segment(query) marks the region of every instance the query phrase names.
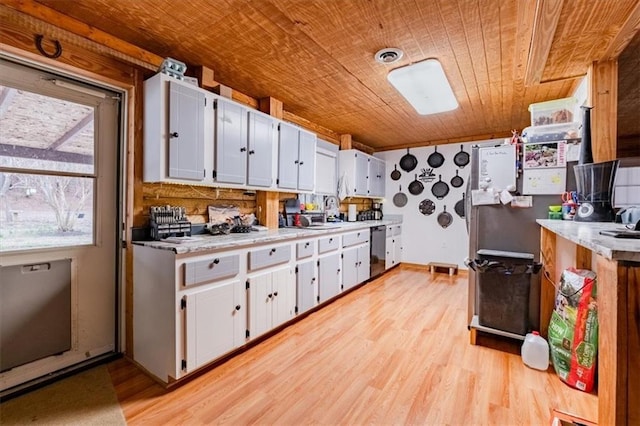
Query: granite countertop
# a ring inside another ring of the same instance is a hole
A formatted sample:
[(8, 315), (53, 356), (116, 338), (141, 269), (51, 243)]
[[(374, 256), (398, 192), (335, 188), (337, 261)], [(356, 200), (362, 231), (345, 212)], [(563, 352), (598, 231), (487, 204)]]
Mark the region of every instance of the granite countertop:
[(615, 238), (611, 236), (600, 235), (599, 232), (605, 230), (624, 230), (624, 225), (617, 223), (591, 222), (579, 222), (558, 220), (538, 219), (537, 223), (543, 227), (572, 242), (587, 248), (608, 259), (640, 262), (640, 240), (636, 239)]
[(367, 221), (326, 223), (325, 225), (306, 228), (282, 228), (256, 232), (221, 235), (198, 234), (185, 239), (179, 243), (174, 243), (163, 241), (133, 241), (133, 244), (154, 248), (173, 251), (178, 254), (183, 254), (203, 251), (236, 248), (258, 244), (296, 239), (307, 237), (313, 237), (335, 233), (368, 228), (375, 226), (383, 226), (401, 223), (401, 220), (371, 220)]

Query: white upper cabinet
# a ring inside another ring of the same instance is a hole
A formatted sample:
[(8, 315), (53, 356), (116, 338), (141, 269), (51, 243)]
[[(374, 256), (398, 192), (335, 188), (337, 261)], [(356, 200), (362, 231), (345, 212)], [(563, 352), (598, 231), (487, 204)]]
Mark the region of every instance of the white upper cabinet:
[(216, 98), (215, 113), (215, 180), (222, 183), (245, 184), (247, 173), (247, 152), (248, 138), (247, 134), (248, 130), (247, 119), (248, 110), (241, 105), (221, 98)]
[(212, 170), (211, 162), (207, 162), (207, 154), (211, 147), (206, 144), (211, 135), (213, 125), (212, 114), (213, 99), (211, 94), (199, 88), (158, 73), (144, 82), (145, 99), (144, 108), (144, 160), (143, 181), (148, 182), (172, 181), (176, 182), (193, 181), (201, 182), (206, 180), (207, 170)]
[(316, 163), (315, 172), (316, 176), (315, 183), (315, 193), (323, 195), (336, 195), (337, 191), (338, 147), (328, 142), (318, 139), (316, 147)]
[(316, 138), (315, 134), (308, 132), (287, 123), (281, 122), (279, 126), (278, 161), (278, 177), (277, 186), (282, 189), (298, 190), (305, 191), (313, 191), (315, 178), (315, 156)]
[(384, 161), (354, 149), (339, 151), (339, 169), (340, 177), (346, 179), (347, 196), (374, 197), (384, 197), (384, 183), (385, 165)]
[(271, 117), (256, 111), (249, 110), (249, 119), (248, 164), (248, 174), (247, 181), (248, 185), (253, 186), (268, 187), (272, 186), (274, 173), (273, 160), (273, 156), (275, 141), (275, 131), (276, 127), (275, 120)]

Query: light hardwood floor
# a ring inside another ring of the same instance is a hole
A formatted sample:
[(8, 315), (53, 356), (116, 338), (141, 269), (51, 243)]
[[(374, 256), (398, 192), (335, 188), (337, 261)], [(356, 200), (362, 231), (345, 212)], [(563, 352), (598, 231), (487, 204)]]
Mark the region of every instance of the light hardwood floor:
[(470, 345), (466, 321), (467, 277), (450, 277), (444, 273), (432, 276), (425, 270), (397, 268), (305, 318), (238, 356), (179, 387), (167, 392), (125, 359), (110, 363), (109, 369), (128, 424), (283, 424), (447, 424), (538, 425), (549, 424), (551, 408), (559, 407), (591, 419), (597, 419), (597, 397), (572, 389), (560, 382), (551, 368), (546, 373), (528, 368), (522, 362), (515, 342), (479, 338), (479, 346)]

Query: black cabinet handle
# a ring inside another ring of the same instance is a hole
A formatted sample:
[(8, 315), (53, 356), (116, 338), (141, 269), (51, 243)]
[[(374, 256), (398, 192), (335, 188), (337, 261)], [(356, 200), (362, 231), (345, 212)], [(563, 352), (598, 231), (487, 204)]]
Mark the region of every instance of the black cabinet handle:
[(341, 270), (340, 267), (339, 269), (337, 269), (338, 274)]
[(236, 305), (235, 308), (236, 311), (238, 311), (242, 308), (241, 307), (240, 305)]
[(255, 151), (253, 150), (249, 150), (248, 154), (253, 155), (251, 154), (255, 154)]
[(246, 147), (242, 147), (240, 150), (240, 152), (244, 152), (248, 149)]
[(358, 267), (359, 263), (357, 262), (355, 262), (355, 267)]
[(294, 164), (298, 164), (299, 162), (300, 161), (296, 160), (295, 159)]
[(170, 136), (171, 138), (175, 138), (179, 137), (179, 136), (178, 132), (172, 132), (171, 134), (170, 132)]
[(213, 263), (215, 264), (219, 264), (220, 260), (221, 259), (217, 258), (215, 259), (214, 259)]
[(316, 281), (316, 279), (314, 276), (311, 281), (312, 283)]
[(303, 160), (302, 162), (301, 160), (299, 163), (300, 166), (304, 164)]
[(309, 242), (305, 243), (305, 246), (303, 247), (308, 248), (310, 243)]
[(269, 253), (269, 255), (273, 255), (276, 251), (276, 248), (272, 248)]
[(268, 298), (272, 298), (273, 296), (273, 294), (268, 294)]
[(330, 244), (333, 240), (333, 238), (330, 238), (329, 241)]
[(274, 294), (274, 297), (278, 296), (278, 292), (274, 292), (273, 296)]

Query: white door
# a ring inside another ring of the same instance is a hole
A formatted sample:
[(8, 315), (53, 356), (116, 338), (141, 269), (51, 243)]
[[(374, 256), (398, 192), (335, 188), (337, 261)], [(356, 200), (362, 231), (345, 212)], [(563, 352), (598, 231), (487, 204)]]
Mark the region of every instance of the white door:
[(369, 279), (370, 275), (370, 248), (369, 244), (358, 247), (358, 283), (361, 283)]
[(354, 185), (354, 193), (357, 195), (368, 195), (368, 185), (369, 161), (368, 157), (360, 153), (355, 153), (355, 169), (356, 181)]
[(245, 183), (247, 171), (247, 145), (248, 141), (247, 116), (247, 110), (240, 105), (217, 98), (216, 103), (215, 142), (215, 160), (216, 180), (220, 182), (241, 184)]
[(296, 276), (297, 286), (297, 307), (298, 314), (305, 312), (315, 306), (315, 288), (316, 282), (315, 273), (315, 262), (312, 260), (304, 262), (297, 265), (297, 272)]
[(359, 266), (358, 253), (358, 247), (351, 247), (353, 248), (344, 249), (342, 255), (342, 269), (343, 285), (344, 291), (358, 284), (358, 270)]
[(294, 317), (295, 313), (295, 285), (296, 285), (292, 267), (286, 267), (272, 272), (272, 288), (273, 292), (272, 305), (272, 329)]
[(394, 241), (394, 260), (395, 264), (401, 263), (402, 257), (402, 238), (399, 234), (393, 237)]
[(251, 338), (256, 337), (266, 332), (272, 328), (272, 306), (273, 302), (272, 279), (271, 273), (267, 272), (253, 277), (249, 279), (250, 286), (249, 291), (249, 329)]
[[(385, 271), (395, 265), (394, 258), (394, 252), (393, 241), (394, 241), (393, 237), (389, 236), (386, 238), (385, 251)], [(392, 228), (388, 228), (388, 232)]]
[(321, 303), (335, 296), (340, 293), (341, 269), (341, 260), (339, 254), (337, 253), (331, 255), (320, 257), (318, 261), (318, 280), (319, 302)]
[(169, 82), (169, 130), (168, 134), (169, 140), (169, 177), (195, 180), (200, 181), (204, 179), (204, 133), (205, 95), (200, 91), (193, 88)]
[(228, 283), (218, 285), (213, 288), (186, 296), (186, 349), (187, 373), (197, 368), (212, 361), (236, 347), (239, 333), (244, 334), (244, 330), (240, 330), (241, 323), (238, 319), (242, 314), (242, 305), (237, 303), (240, 281), (233, 281)]
[(279, 130), (278, 157), (278, 187), (288, 189), (297, 189), (298, 181), (298, 173), (299, 169), (298, 162), (298, 145), (299, 129), (285, 123), (279, 123)]
[(315, 134), (300, 130), (299, 138), (298, 159), (299, 172), (298, 173), (298, 189), (304, 191), (313, 191), (315, 186), (315, 166), (316, 144), (316, 138)]
[[(0, 59), (0, 144), (6, 148), (0, 154), (0, 246), (0, 266), (15, 265), (36, 265), (40, 268), (59, 260), (70, 259), (70, 298), (71, 333), (70, 350), (37, 360), (0, 373), (0, 391), (8, 388), (117, 350), (116, 341), (119, 246), (118, 236), (122, 220), (121, 199), (118, 193), (119, 151), (119, 99), (116, 93)], [(37, 320), (38, 306), (24, 304), (23, 309), (28, 311), (34, 320), (17, 325), (14, 331), (2, 329), (2, 343), (12, 332), (31, 333), (35, 328), (47, 326)], [(44, 280), (39, 284), (46, 286), (48, 281)], [(0, 280), (0, 298), (3, 284)]]
[(274, 120), (269, 116), (255, 112), (249, 110), (249, 139), (248, 162), (248, 185), (257, 186), (268, 187), (272, 185), (274, 129)]

